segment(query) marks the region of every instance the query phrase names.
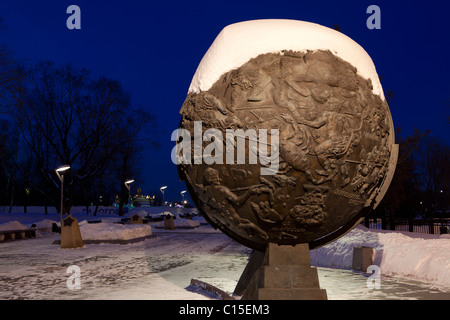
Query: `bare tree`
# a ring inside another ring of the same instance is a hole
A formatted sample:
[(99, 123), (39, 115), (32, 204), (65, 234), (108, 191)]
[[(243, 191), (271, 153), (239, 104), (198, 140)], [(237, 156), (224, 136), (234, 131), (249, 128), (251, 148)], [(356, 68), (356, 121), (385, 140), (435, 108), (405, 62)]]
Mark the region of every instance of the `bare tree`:
[(428, 135), (421, 143), (420, 146), (415, 153), (415, 159), (417, 163), (416, 169), (425, 195), (426, 214), (430, 219), (434, 217), (435, 211), (439, 208), (446, 211), (448, 204), (448, 195), (450, 184), (450, 147), (437, 138)]
[(415, 169), (417, 165), (413, 156), (414, 151), (418, 148), (420, 142), (429, 132), (423, 133), (416, 129), (413, 134), (404, 138), (402, 136), (400, 126), (396, 131), (396, 143), (399, 144), (399, 154), (395, 172), (391, 184), (380, 205), (376, 211), (376, 215), (386, 218), (386, 213), (389, 213), (390, 227), (395, 228), (394, 223), (394, 219), (400, 217), (414, 219), (417, 213), (419, 206), (419, 201), (418, 197), (420, 196), (419, 183)]
[[(11, 126), (11, 116), (10, 111), (14, 101), (20, 97), (24, 90), (23, 83), (26, 76), (24, 69), (6, 46), (0, 45), (0, 125), (1, 129), (0, 138), (0, 150), (2, 156), (0, 160), (0, 179), (2, 196), (1, 198), (5, 204), (7, 201), (10, 206), (9, 213), (14, 205), (14, 197), (16, 185), (18, 178), (18, 173), (15, 165), (18, 155), (18, 130), (17, 126)], [(5, 27), (0, 16), (0, 18), (0, 31)]]
[(62, 164), (68, 164), (72, 169), (65, 175), (66, 212), (73, 205), (75, 192), (81, 188), (91, 188), (117, 165), (117, 156), (122, 148), (129, 147), (133, 141), (138, 140), (144, 128), (154, 119), (149, 113), (132, 108), (130, 96), (117, 81), (102, 77), (94, 80), (90, 78), (87, 70), (77, 69), (70, 65), (56, 66), (52, 63), (46, 62), (38, 65), (31, 71), (26, 92), (15, 102), (15, 122), (21, 126), (21, 137), (28, 151), (32, 154), (40, 174), (40, 179), (35, 181), (35, 187), (58, 208), (59, 204), (56, 190), (60, 185), (53, 169)]
[(0, 45), (0, 114), (8, 114), (8, 109), (13, 101), (19, 97), (23, 92), (23, 83), (26, 76), (25, 70), (21, 64), (15, 59), (13, 55), (10, 51), (6, 46)]

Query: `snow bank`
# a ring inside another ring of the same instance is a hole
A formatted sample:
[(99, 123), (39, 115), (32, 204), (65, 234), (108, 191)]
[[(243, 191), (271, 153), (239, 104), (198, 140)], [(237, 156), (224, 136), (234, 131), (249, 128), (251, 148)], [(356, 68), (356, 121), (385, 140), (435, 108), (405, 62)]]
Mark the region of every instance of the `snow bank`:
[(148, 214), (149, 216), (149, 212), (145, 211), (147, 210), (141, 209), (134, 209), (131, 214), (133, 215), (136, 214), (143, 218), (147, 216)]
[(58, 226), (60, 223), (53, 220), (45, 219), (44, 220), (37, 222), (35, 225), (36, 230), (43, 232), (51, 232), (52, 230), (53, 223), (57, 223)]
[(353, 247), (366, 246), (374, 248), (374, 257), (373, 264), (379, 265), (381, 274), (388, 275), (414, 278), (420, 280), (434, 282), (444, 285), (450, 285), (450, 239), (446, 237), (435, 235), (430, 235), (389, 231), (381, 231), (373, 232), (367, 229), (362, 226), (358, 226), (346, 235), (327, 245), (311, 251), (311, 263), (316, 266), (348, 269), (352, 268)]
[(152, 234), (151, 226), (146, 224), (135, 224), (125, 225), (114, 223), (101, 223), (91, 224), (83, 222), (79, 223), (82, 237), (83, 240), (128, 240), (148, 236)]
[(194, 228), (200, 226), (200, 222), (198, 220), (182, 219), (175, 219), (174, 221), (176, 229), (177, 228)]
[(6, 223), (0, 224), (0, 231), (21, 230), (24, 230), (28, 229), (27, 227), (18, 221), (11, 221)]
[[(187, 219), (178, 218), (173, 220), (175, 228), (195, 228), (200, 226), (200, 221), (196, 220), (193, 220)], [(164, 228), (164, 221), (155, 225), (156, 228)]]
[(209, 90), (216, 81), (225, 73), (241, 66), (253, 58), (265, 53), (280, 53), (284, 50), (304, 51), (309, 50), (329, 50), (334, 54), (356, 67), (359, 75), (366, 79), (371, 79), (373, 86), (373, 92), (384, 99), (383, 91), (373, 61), (364, 49), (352, 39), (340, 32), (314, 23), (293, 20), (273, 19), (269, 20), (256, 20), (241, 22), (227, 26), (221, 31), (212, 44), (201, 61), (192, 80), (189, 91), (195, 93)]

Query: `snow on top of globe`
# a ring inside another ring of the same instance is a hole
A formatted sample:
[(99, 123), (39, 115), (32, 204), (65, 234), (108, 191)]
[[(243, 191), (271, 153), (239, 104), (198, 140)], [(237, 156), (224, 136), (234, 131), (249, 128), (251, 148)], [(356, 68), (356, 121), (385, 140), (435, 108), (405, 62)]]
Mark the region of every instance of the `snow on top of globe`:
[(340, 32), (314, 23), (292, 20), (270, 19), (268, 20), (258, 20), (246, 21), (229, 25), (220, 32), (200, 62), (189, 88), (189, 93), (196, 93), (209, 90), (212, 86), (224, 73), (240, 67), (251, 59), (261, 54), (281, 52), (285, 50), (301, 51), (312, 50), (327, 50), (356, 67), (359, 75), (366, 79), (371, 79), (374, 93), (384, 99), (383, 91), (373, 61), (365, 50), (353, 40)]

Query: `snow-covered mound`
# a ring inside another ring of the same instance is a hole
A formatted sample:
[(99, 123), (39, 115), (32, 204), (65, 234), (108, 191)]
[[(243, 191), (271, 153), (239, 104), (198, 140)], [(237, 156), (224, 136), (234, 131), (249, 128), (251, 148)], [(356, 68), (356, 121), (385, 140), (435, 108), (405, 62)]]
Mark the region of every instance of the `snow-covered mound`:
[(373, 264), (379, 266), (381, 274), (415, 278), (415, 279), (433, 282), (444, 285), (450, 285), (450, 238), (443, 236), (401, 232), (395, 231), (383, 231), (379, 230), (373, 232), (362, 226), (358, 226), (346, 235), (327, 245), (311, 251), (311, 263), (316, 266), (341, 268), (346, 269), (352, 269), (353, 247), (366, 246), (374, 248), (374, 259)]
[[(200, 226), (200, 222), (198, 220), (194, 220), (178, 218), (173, 220), (175, 228), (195, 228)], [(164, 221), (155, 225), (156, 228), (163, 228), (164, 226)]]
[(196, 93), (209, 90), (216, 81), (225, 73), (241, 66), (253, 58), (265, 53), (280, 53), (284, 50), (302, 51), (313, 50), (330, 50), (332, 53), (356, 67), (359, 75), (372, 81), (373, 92), (384, 99), (383, 91), (373, 61), (365, 50), (353, 40), (340, 32), (314, 23), (293, 20), (271, 19), (269, 20), (255, 20), (236, 23), (225, 27), (216, 38), (201, 61), (191, 82), (189, 93)]
[(142, 209), (136, 209), (138, 210), (133, 210), (132, 213), (132, 215), (136, 214), (143, 218), (147, 216), (149, 214), (146, 210)]
[(57, 223), (59, 225), (60, 223), (53, 220), (45, 219), (36, 223), (35, 222), (35, 226), (36, 230), (43, 232), (51, 232), (52, 230), (53, 223)]
[(151, 235), (152, 231), (151, 226), (146, 224), (132, 224), (126, 225), (114, 223), (100, 223), (92, 224), (80, 222), (80, 229), (83, 240), (127, 240), (139, 238)]
[(21, 230), (24, 230), (28, 229), (27, 227), (18, 221), (11, 221), (6, 223), (0, 224), (0, 231)]

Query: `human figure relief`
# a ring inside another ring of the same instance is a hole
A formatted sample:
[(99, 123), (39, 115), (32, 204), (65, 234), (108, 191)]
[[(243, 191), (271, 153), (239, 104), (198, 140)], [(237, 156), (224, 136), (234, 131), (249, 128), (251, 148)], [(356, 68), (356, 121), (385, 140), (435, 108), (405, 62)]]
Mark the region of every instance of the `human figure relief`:
[(241, 218), (235, 210), (243, 205), (251, 195), (261, 193), (260, 186), (252, 186), (245, 191), (242, 195), (238, 196), (227, 187), (221, 184), (219, 173), (216, 169), (211, 168), (207, 168), (204, 173), (204, 178), (207, 185), (195, 185), (195, 187), (199, 193), (199, 198), (203, 205), (219, 212), (221, 216), (225, 218), (225, 225), (235, 227), (238, 229), (245, 230), (249, 236), (253, 236), (255, 234), (266, 240), (268, 239), (267, 233), (261, 229), (255, 224), (244, 218)]
[[(338, 99), (333, 100), (331, 99), (327, 102), (330, 109), (319, 116), (315, 108), (310, 108), (307, 112), (305, 118), (299, 120), (298, 123), (309, 127), (311, 135), (315, 143), (313, 149), (320, 165), (322, 166), (323, 170), (316, 170), (316, 173), (324, 177), (323, 179), (319, 179), (316, 184), (332, 180), (339, 172), (342, 177), (342, 185), (348, 184), (350, 180), (348, 176), (348, 169), (345, 161), (339, 161), (348, 151), (353, 141), (354, 135), (350, 122), (346, 115), (341, 113), (341, 103)], [(326, 130), (326, 136), (323, 138), (318, 129), (324, 127)]]
[(380, 180), (386, 168), (387, 162), (387, 155), (383, 154), (384, 149), (380, 150), (375, 146), (372, 151), (368, 153), (367, 158), (365, 161), (358, 165), (357, 176), (356, 174), (355, 180), (352, 184), (353, 188), (353, 192), (359, 190), (360, 194), (366, 193), (370, 193), (370, 190), (375, 187)]

